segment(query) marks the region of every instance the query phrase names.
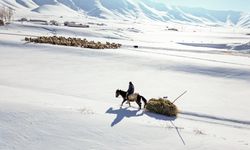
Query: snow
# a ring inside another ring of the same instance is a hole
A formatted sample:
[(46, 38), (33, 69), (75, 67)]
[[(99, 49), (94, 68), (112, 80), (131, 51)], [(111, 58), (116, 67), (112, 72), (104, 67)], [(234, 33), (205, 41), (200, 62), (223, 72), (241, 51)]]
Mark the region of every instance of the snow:
[[(112, 34), (108, 27), (99, 27), (107, 30), (101, 30), (97, 28), (87, 29), (83, 31), (76, 28), (46, 26), (48, 30), (44, 30), (44, 25), (21, 24), (15, 23), (1, 28), (0, 54), (1, 58), (0, 64), (1, 68), (0, 83), (1, 93), (0, 97), (1, 137), (0, 149), (131, 149), (161, 149), (166, 146), (175, 149), (219, 149), (223, 148), (228, 149), (234, 148), (249, 149), (249, 128), (250, 123), (248, 119), (249, 109), (249, 88), (250, 74), (249, 70), (250, 60), (247, 54), (237, 55), (233, 53), (225, 53), (226, 50), (195, 50), (191, 51), (189, 46), (178, 50), (178, 43), (174, 46), (176, 50), (164, 49), (161, 39), (157, 42), (163, 47), (148, 48), (147, 45), (153, 47), (157, 44), (149, 45), (146, 38), (147, 33), (152, 31), (143, 30), (146, 39), (139, 42), (143, 48), (135, 49), (127, 46), (132, 45), (135, 41), (129, 41), (118, 36), (116, 40), (105, 38), (105, 34)], [(121, 98), (116, 99), (114, 93), (117, 88), (126, 89), (128, 81), (133, 81), (138, 92), (148, 98), (166, 96), (173, 100), (184, 90), (188, 90), (187, 94), (180, 100), (176, 102), (181, 112), (177, 118), (170, 118), (137, 110), (137, 105), (133, 104), (132, 109), (125, 106), (120, 109)], [(91, 39), (118, 41), (129, 45), (117, 50), (96, 50), (26, 43), (23, 40), (26, 34), (37, 35), (51, 35), (50, 30), (54, 30), (59, 34), (72, 36), (69, 31), (76, 33), (78, 37), (86, 37)], [(136, 41), (138, 37), (130, 35), (142, 34), (141, 33), (126, 31), (128, 27), (124, 24), (123, 32), (127, 34)], [(102, 32), (98, 37), (94, 32)], [(113, 23), (112, 27), (117, 26)], [(85, 32), (89, 34), (80, 33)]]
[[(69, 16), (76, 16), (80, 17), (87, 16), (99, 18), (109, 19), (116, 20), (135, 20), (143, 22), (145, 21), (168, 22), (172, 22), (184, 24), (199, 25), (227, 26), (232, 26), (244, 28), (250, 28), (249, 19), (250, 14), (247, 12), (227, 11), (223, 11), (209, 10), (201, 8), (192, 8), (177, 6), (172, 6), (166, 1), (144, 0), (118, 0), (61, 0), (20, 0), (16, 1), (12, 0), (0, 0), (0, 4), (13, 8), (19, 17), (28, 16), (33, 13), (32, 16), (41, 14), (46, 15), (62, 16), (62, 14)], [(64, 13), (65, 10), (68, 13)]]
[(36, 5), (33, 1), (21, 0), (17, 0), (15, 1), (23, 6), (27, 7), (28, 8), (32, 8), (30, 9), (38, 7), (38, 5)]
[[(121, 150), (130, 149), (156, 150), (165, 149), (195, 149), (199, 150), (222, 149), (235, 149), (248, 150), (250, 146), (250, 121), (249, 117), (250, 77), (250, 62), (248, 29), (232, 27), (214, 27), (187, 25), (173, 23), (124, 21), (120, 20), (107, 20), (89, 17), (83, 19), (78, 17), (79, 15), (61, 18), (68, 9), (63, 9), (63, 13), (51, 15), (45, 14), (70, 5), (70, 0), (66, 5), (58, 4), (59, 0), (54, 1), (57, 5), (46, 4), (52, 1), (19, 1), (18, 4), (26, 3), (28, 8), (32, 11), (37, 4), (41, 8), (46, 8), (46, 12), (39, 14), (27, 11), (20, 15), (29, 14), (31, 18), (54, 19), (61, 23), (65, 21), (74, 21), (82, 23), (93, 22), (88, 29), (70, 27), (35, 24), (31, 22), (14, 22), (0, 28), (0, 146), (0, 150), (42, 150), (95, 149), (100, 150), (117, 149)], [(176, 118), (159, 115), (138, 109), (137, 103), (133, 103), (131, 108), (126, 104), (120, 109), (121, 97), (115, 99), (115, 89), (121, 89), (126, 90), (130, 80), (135, 84), (135, 90), (148, 99), (166, 96), (173, 100), (186, 90), (189, 91), (175, 103), (181, 111)], [(85, 38), (89, 40), (114, 42), (123, 44), (122, 48), (113, 50), (96, 50), (74, 47), (57, 46), (45, 44), (25, 43), (24, 38), (28, 36), (34, 37), (43, 35), (48, 37), (53, 35), (70, 37)], [(179, 32), (169, 31), (165, 26), (178, 28)], [(104, 23), (106, 26), (98, 26), (97, 23)], [(138, 48), (132, 47), (138, 44)], [(137, 3), (132, 1), (128, 4)], [(17, 4), (12, 1), (8, 3)]]
[(78, 14), (75, 12), (71, 9), (70, 9), (64, 5), (60, 4), (55, 4), (57, 5), (43, 5), (37, 8), (32, 10), (32, 11), (44, 14), (45, 15), (55, 14), (59, 12), (63, 14), (70, 14), (67, 16), (71, 16), (73, 13), (75, 17)]

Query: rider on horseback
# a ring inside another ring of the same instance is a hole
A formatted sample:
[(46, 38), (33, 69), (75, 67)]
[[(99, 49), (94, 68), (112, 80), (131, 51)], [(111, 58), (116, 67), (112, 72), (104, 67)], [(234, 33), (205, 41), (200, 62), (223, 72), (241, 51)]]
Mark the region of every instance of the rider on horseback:
[(134, 93), (134, 86), (131, 81), (130, 83), (129, 81), (129, 86), (127, 91), (125, 91), (117, 89), (115, 93), (115, 96), (118, 97), (121, 95), (123, 99), (122, 103), (121, 104), (121, 108), (123, 105), (123, 103), (127, 101), (127, 102), (129, 105), (130, 107), (130, 102), (135, 102), (139, 105), (139, 109), (141, 109), (141, 99), (144, 103), (144, 108), (147, 104), (147, 100), (144, 98), (146, 97), (144, 97), (138, 93)]
[(129, 84), (128, 91), (127, 89), (126, 99), (128, 99), (128, 96), (134, 93), (134, 86), (130, 80)]

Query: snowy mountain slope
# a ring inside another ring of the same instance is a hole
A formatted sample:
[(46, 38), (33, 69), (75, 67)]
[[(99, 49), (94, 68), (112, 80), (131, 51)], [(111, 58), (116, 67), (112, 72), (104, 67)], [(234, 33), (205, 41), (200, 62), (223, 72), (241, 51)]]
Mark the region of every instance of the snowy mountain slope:
[(31, 10), (34, 12), (40, 13), (45, 15), (49, 15), (58, 13), (59, 12), (63, 14), (65, 15), (63, 16), (71, 16), (73, 13), (73, 15), (77, 15), (78, 13), (62, 4), (58, 3), (54, 4), (56, 5), (47, 5), (49, 4), (42, 5), (39, 7)]
[[(126, 19), (124, 20), (146, 19), (158, 21), (179, 22), (183, 23), (196, 24), (223, 25), (228, 25), (248, 28), (250, 20), (248, 16), (250, 14), (234, 11), (221, 11), (209, 10), (201, 8), (191, 8), (183, 7), (171, 6), (166, 3), (160, 1), (148, 0), (97, 0), (24, 0), (7, 0), (0, 0), (0, 4), (17, 9), (27, 9), (31, 11), (34, 10), (41, 10), (38, 12), (43, 14), (44, 12), (62, 16), (62, 14), (59, 10), (66, 9), (65, 6), (74, 11), (78, 12), (83, 13), (90, 16), (109, 19)], [(44, 5), (56, 5), (63, 8), (55, 7), (53, 12), (51, 12), (42, 6)], [(41, 9), (45, 9), (44, 11)]]
[(243, 13), (238, 24), (240, 26), (244, 26), (249, 27), (250, 25), (250, 20), (249, 22), (250, 18), (250, 14), (244, 13)]
[(17, 3), (28, 8), (34, 8), (38, 7), (38, 5), (32, 1), (22, 0), (16, 0)]
[[(84, 149), (108, 150), (112, 149), (123, 150), (131, 149), (146, 150), (161, 150), (165, 148), (180, 150), (186, 149), (203, 150), (211, 150), (232, 149), (249, 150), (250, 124), (249, 116), (250, 112), (249, 90), (250, 86), (250, 59), (249, 55), (242, 56), (230, 53), (203, 48), (199, 51), (194, 47), (186, 51), (182, 45), (175, 45), (176, 50), (169, 49), (171, 42), (165, 43), (176, 37), (182, 40), (191, 40), (198, 41), (202, 39), (211, 40), (215, 43), (222, 41), (243, 41), (246, 35), (232, 33), (222, 34), (207, 32), (203, 33), (163, 32), (160, 27), (151, 23), (137, 24), (144, 27), (143, 32), (136, 36), (125, 30), (117, 30), (122, 35), (129, 35), (134, 40), (122, 40), (118, 36), (115, 40), (105, 36), (114, 36), (109, 28), (113, 29), (122, 28), (127, 29), (131, 25), (111, 22), (109, 26), (100, 26), (101, 30), (93, 28), (83, 29), (60, 26), (47, 26), (28, 23), (14, 23), (0, 27), (0, 110), (0, 150), (75, 150)], [(177, 118), (171, 118), (138, 110), (138, 106), (133, 102), (131, 108), (126, 104), (120, 109), (121, 97), (115, 99), (115, 90), (118, 88), (126, 90), (128, 82), (132, 80), (135, 85), (135, 91), (148, 98), (167, 96), (172, 100), (179, 96), (182, 91), (187, 90), (189, 92), (175, 103), (181, 111)], [(125, 46), (118, 50), (98, 50), (42, 44), (26, 43), (23, 39), (28, 35), (52, 35), (51, 31), (55, 31), (58, 35), (78, 37), (102, 41), (119, 42), (129, 46)], [(131, 47), (136, 43), (141, 45), (137, 50)], [(146, 46), (159, 46), (154, 49)], [(167, 36), (171, 39), (161, 38)], [(162, 43), (166, 46), (159, 47)], [(138, 28), (136, 23), (133, 27)]]

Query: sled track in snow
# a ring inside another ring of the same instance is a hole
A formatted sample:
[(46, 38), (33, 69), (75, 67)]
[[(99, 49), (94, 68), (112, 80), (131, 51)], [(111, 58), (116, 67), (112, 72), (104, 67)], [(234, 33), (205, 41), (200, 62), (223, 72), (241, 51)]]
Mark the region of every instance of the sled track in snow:
[(228, 126), (236, 128), (249, 129), (250, 131), (250, 120), (243, 120), (230, 118), (222, 117), (217, 116), (213, 115), (199, 113), (193, 112), (184, 111), (180, 112), (180, 118), (186, 119), (194, 121), (198, 121), (208, 123), (222, 125)]
[(28, 34), (14, 33), (4, 33), (0, 32), (0, 35), (8, 35), (15, 36), (19, 36), (26, 37), (24, 36), (33, 37), (40, 37), (32, 34)]
[[(250, 65), (241, 63), (237, 63), (226, 61), (224, 61), (213, 59), (202, 58), (190, 56), (185, 55), (171, 54), (170, 54), (159, 52), (150, 51), (139, 49), (136, 50), (131, 48), (131, 46), (124, 46), (128, 48), (127, 50), (134, 51), (141, 53), (148, 53), (168, 56), (184, 58), (189, 59), (199, 60), (204, 61), (220, 63), (227, 64), (235, 65), (240, 66), (245, 66), (249, 67)], [(149, 47), (140, 47), (142, 48), (150, 50), (150, 49), (157, 50), (173, 51), (178, 52), (195, 53), (213, 54), (217, 54), (224, 55), (225, 53), (217, 51), (213, 52), (214, 51), (204, 51), (188, 50), (181, 50), (173, 49), (161, 48), (153, 47), (155, 48)], [(245, 57), (248, 57), (248, 55), (245, 55)], [(243, 54), (242, 56), (244, 56)]]

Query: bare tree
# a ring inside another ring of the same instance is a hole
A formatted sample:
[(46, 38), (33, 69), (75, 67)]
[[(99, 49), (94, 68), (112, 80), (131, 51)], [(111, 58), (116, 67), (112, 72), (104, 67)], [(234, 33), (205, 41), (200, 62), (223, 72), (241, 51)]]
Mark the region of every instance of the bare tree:
[(14, 12), (13, 14), (13, 9), (12, 9), (8, 7), (0, 7), (0, 20), (2, 20), (4, 22), (10, 22), (12, 19)]
[(3, 20), (4, 18), (4, 9), (3, 8), (5, 7), (0, 7), (0, 19)]
[(0, 7), (0, 26), (4, 25), (4, 11), (3, 7)]
[(11, 22), (13, 15), (13, 9), (9, 8), (7, 11), (7, 18), (8, 22)]

